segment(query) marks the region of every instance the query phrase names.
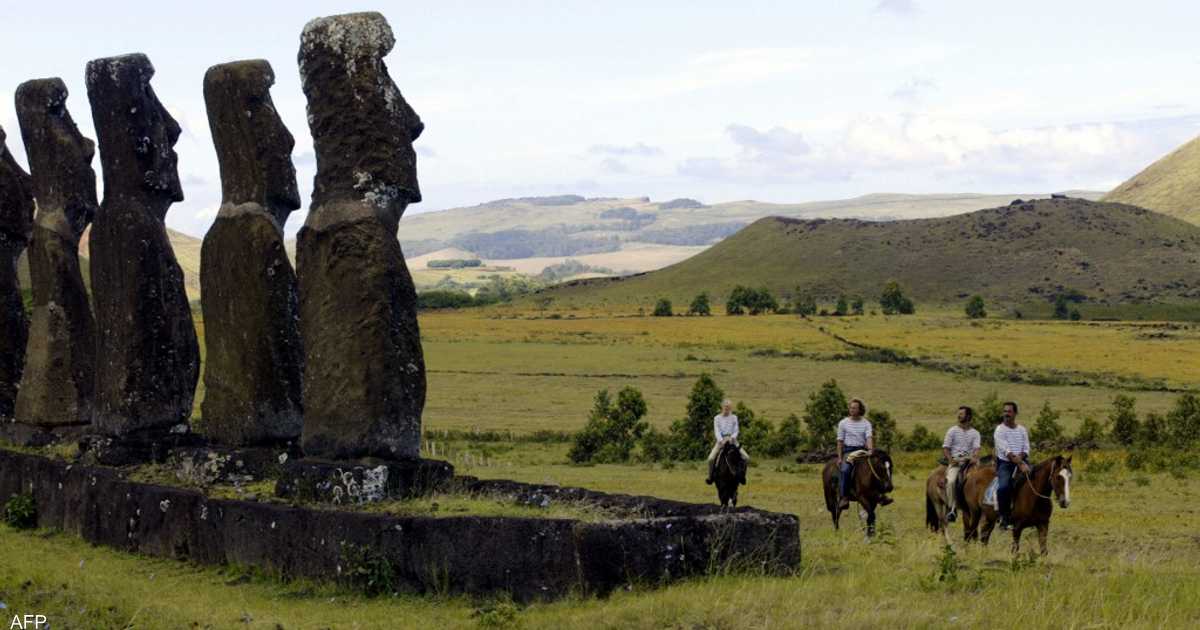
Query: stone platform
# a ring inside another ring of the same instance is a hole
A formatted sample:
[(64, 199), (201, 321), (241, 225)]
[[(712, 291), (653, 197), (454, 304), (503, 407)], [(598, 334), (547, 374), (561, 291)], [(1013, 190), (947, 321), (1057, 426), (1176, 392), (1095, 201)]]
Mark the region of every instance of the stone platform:
[(518, 601), (549, 600), (575, 593), (604, 595), (618, 588), (651, 586), (697, 575), (742, 570), (786, 575), (800, 566), (799, 520), (793, 515), (742, 508), (724, 511), (718, 506), (600, 493), (581, 489), (459, 477), (442, 481), (437, 490), (507, 497), (518, 503), (545, 506), (557, 501), (578, 501), (637, 514), (627, 519), (593, 522), (559, 518), (394, 516), (326, 506), (214, 499), (194, 490), (129, 481), (121, 469), (75, 464), (0, 448), (0, 502), (23, 492), (34, 496), (39, 527), (66, 531), (93, 543), (127, 551), (208, 564), (236, 564), (258, 567), (280, 576), (325, 579), (356, 585), (356, 577), (385, 566), (393, 577), (392, 590), (415, 593), (446, 592), (480, 596), (506, 594)]

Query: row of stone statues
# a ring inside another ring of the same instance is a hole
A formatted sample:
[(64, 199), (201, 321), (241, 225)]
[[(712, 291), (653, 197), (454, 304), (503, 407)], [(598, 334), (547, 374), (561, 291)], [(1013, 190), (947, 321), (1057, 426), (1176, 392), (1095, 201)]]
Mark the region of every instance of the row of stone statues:
[[(291, 157), (294, 141), (276, 112), (269, 93), (275, 77), (267, 61), (243, 61), (214, 66), (204, 76), (204, 95), (221, 174), (222, 206), (203, 243), (200, 278), (206, 357), (200, 432), (213, 443), (237, 446), (275, 445), (300, 438), (306, 454), (338, 459), (372, 456), (398, 458), (418, 456), (426, 373), (416, 315), (416, 293), (397, 240), (398, 223), (408, 204), (420, 201), (413, 144), (424, 127), (389, 76), (383, 58), (395, 43), (389, 24), (376, 12), (313, 19), (302, 32), (299, 64), (318, 169), (309, 215), (298, 235), (295, 272), (284, 250), (283, 224), (301, 204)], [(67, 89), (59, 78), (22, 83), (16, 94), (18, 118), (32, 173), (27, 176), (6, 150), (0, 129), (0, 359), (0, 413), (8, 438), (32, 443), (74, 434), (94, 434), (114, 441), (139, 442), (187, 432), (199, 373), (199, 346), (182, 278), (162, 221), (172, 203), (183, 200), (173, 147), (181, 131), (149, 85), (155, 70), (145, 55), (135, 54), (88, 62), (85, 81), (98, 139), (104, 186), (104, 202), (97, 204), (92, 142), (81, 135), (66, 108)], [(17, 258), (28, 245), (34, 312), (27, 323), (17, 282)], [(78, 254), (80, 237), (90, 223), (91, 302), (85, 288)]]

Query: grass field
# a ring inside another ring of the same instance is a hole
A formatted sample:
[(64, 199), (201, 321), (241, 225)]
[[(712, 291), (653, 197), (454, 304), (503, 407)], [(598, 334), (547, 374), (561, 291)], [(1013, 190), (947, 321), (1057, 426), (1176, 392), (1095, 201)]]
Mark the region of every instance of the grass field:
[[(56, 534), (17, 532), (0, 525), (0, 600), (4, 613), (49, 612), (53, 628), (200, 628), (575, 627), (624, 628), (930, 627), (995, 625), (1004, 610), (1003, 626), (1088, 628), (1187, 627), (1200, 623), (1200, 536), (1200, 481), (1194, 472), (1170, 474), (1126, 470), (1121, 452), (1077, 453), (1071, 509), (1056, 511), (1046, 559), (1013, 562), (1003, 535), (987, 548), (959, 546), (954, 582), (939, 581), (943, 542), (924, 529), (923, 486), (937, 456), (930, 452), (897, 454), (896, 504), (881, 510), (879, 537), (867, 544), (851, 516), (835, 534), (823, 506), (817, 467), (756, 457), (741, 503), (799, 516), (804, 560), (793, 577), (715, 576), (656, 589), (639, 586), (604, 599), (582, 598), (524, 607), (444, 595), (364, 598), (327, 583), (285, 582), (236, 567), (221, 570), (127, 555)], [(902, 430), (921, 422), (940, 433), (959, 403), (976, 403), (991, 392), (1023, 402), (1027, 424), (1045, 400), (1061, 411), (1069, 432), (1086, 415), (1103, 420), (1115, 393), (1133, 393), (1140, 412), (1168, 410), (1178, 393), (1153, 388), (1190, 389), (1199, 381), (1200, 328), (1192, 324), (986, 320), (975, 325), (949, 310), (908, 317), (817, 318), (808, 321), (792, 316), (683, 318), (638, 317), (592, 310), (559, 311), (500, 308), (420, 315), (430, 382), (425, 422), (439, 457), (453, 462), (459, 473), (695, 501), (715, 500), (698, 463), (574, 466), (566, 464), (567, 443), (477, 442), (437, 437), (438, 430), (489, 430), (528, 434), (542, 429), (575, 430), (582, 426), (596, 390), (631, 385), (642, 389), (650, 406), (649, 421), (661, 428), (682, 414), (695, 376), (708, 371), (730, 396), (777, 422), (788, 413), (801, 413), (808, 394), (831, 377), (848, 392), (892, 412)], [(504, 506), (448, 499), (382, 509), (524, 514)], [(881, 363), (877, 354), (855, 354), (847, 342), (899, 351), (921, 363)], [(1033, 384), (1062, 376), (1089, 386)]]

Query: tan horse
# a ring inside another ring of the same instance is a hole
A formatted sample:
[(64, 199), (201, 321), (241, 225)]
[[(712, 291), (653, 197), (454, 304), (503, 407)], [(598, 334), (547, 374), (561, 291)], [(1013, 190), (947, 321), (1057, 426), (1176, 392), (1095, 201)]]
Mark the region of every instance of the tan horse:
[(926, 485), (926, 525), (934, 533), (942, 532), (947, 545), (952, 545), (948, 529), (946, 493), (946, 478), (947, 466), (939, 465), (928, 477)]
[[(1013, 539), (1012, 550), (1014, 554), (1019, 552), (1020, 539), (1024, 529), (1034, 527), (1038, 530), (1039, 546), (1042, 556), (1047, 553), (1048, 526), (1053, 510), (1052, 496), (1056, 496), (1061, 508), (1068, 509), (1070, 501), (1070, 484), (1072, 477), (1071, 458), (1060, 455), (1041, 462), (1032, 468), (1028, 476), (1019, 475), (1013, 490), (1013, 507), (1011, 515)], [(982, 503), (987, 488), (995, 477), (996, 472), (993, 466), (979, 466), (968, 475), (964, 489), (965, 504), (962, 509), (967, 540), (978, 539), (986, 546), (998, 518), (997, 510)]]

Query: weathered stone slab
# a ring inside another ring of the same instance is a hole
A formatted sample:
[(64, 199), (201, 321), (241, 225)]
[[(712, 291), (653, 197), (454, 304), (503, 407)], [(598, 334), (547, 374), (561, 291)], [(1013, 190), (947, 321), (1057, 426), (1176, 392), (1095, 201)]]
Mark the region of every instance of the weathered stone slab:
[(287, 461), (284, 465), (276, 485), (276, 496), (307, 502), (315, 502), (346, 505), (358, 504), (388, 499), (405, 499), (419, 496), (448, 485), (454, 475), (453, 466), (442, 461), (424, 459), (408, 460), (379, 460), (364, 462), (342, 462), (303, 459)]
[(24, 308), (17, 273), (17, 260), (30, 240), (34, 208), (30, 176), (19, 166), (7, 148), (5, 131), (0, 127), (0, 331), (4, 331), (0, 336), (0, 423), (12, 418), (23, 367), (28, 331), (28, 321)]
[(25, 368), (14, 414), (17, 422), (41, 428), (33, 441), (79, 433), (74, 427), (90, 424), (93, 412), (93, 391), (95, 376), (95, 328), (89, 300), (80, 270), (78, 251), (80, 238), (97, 211), (95, 174), (91, 167), (95, 143), (81, 135), (66, 107), (67, 88), (60, 78), (32, 80), (19, 85), (16, 95), (17, 113), (30, 165), (37, 212), (28, 258), (32, 284), (33, 310)]
[(615, 589), (660, 584), (695, 575), (746, 569), (785, 576), (799, 567), (800, 547), (797, 517), (745, 508), (696, 516), (659, 517), (592, 523), (563, 519), (487, 517), (402, 517), (340, 509), (317, 509), (269, 503), (210, 499), (195, 491), (129, 482), (116, 470), (67, 463), (0, 449), (0, 499), (28, 491), (36, 500), (39, 527), (61, 529), (95, 543), (130, 551), (203, 563), (252, 565), (283, 576), (341, 580), (353, 585), (362, 568), (388, 566), (394, 576), (392, 591), (422, 593), (508, 594), (517, 601), (549, 600), (573, 594), (605, 594)]
[(205, 398), (202, 404), (202, 432), (214, 443), (240, 446), (281, 444), (301, 437), (303, 353), (299, 332), (298, 301), (296, 277), (284, 247), (282, 227), (290, 213), (301, 205), (290, 155), (295, 142), (274, 109), (269, 90), (274, 81), (273, 71), (266, 61), (242, 61), (211, 67), (205, 75), (204, 90), (210, 125), (221, 168), (223, 201), (217, 217), (204, 239), (201, 255), (201, 291), (206, 343)]
[(416, 313), (416, 292), (397, 239), (398, 222), (409, 203), (420, 202), (413, 143), (424, 127), (391, 79), (383, 60), (395, 42), (386, 20), (377, 13), (356, 13), (312, 20), (302, 33), (299, 63), (317, 161), (317, 172), (310, 214), (298, 235), (297, 266), (300, 291), (300, 321), (305, 353), (303, 448), (309, 455), (341, 460), (363, 457), (412, 458), (419, 456), (421, 420), (426, 390), (425, 368)]
[(90, 267), (97, 334), (94, 429), (100, 434), (132, 441), (158, 439), (147, 434), (162, 434), (179, 427), (187, 428), (199, 371), (199, 351), (182, 273), (174, 255), (162, 220), (171, 204), (183, 200), (173, 148), (181, 129), (159, 101), (149, 83), (155, 70), (144, 54), (97, 59), (87, 64), (86, 83), (98, 140), (104, 183), (104, 198), (90, 235)]

